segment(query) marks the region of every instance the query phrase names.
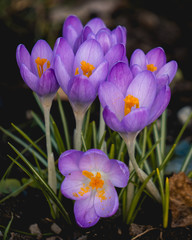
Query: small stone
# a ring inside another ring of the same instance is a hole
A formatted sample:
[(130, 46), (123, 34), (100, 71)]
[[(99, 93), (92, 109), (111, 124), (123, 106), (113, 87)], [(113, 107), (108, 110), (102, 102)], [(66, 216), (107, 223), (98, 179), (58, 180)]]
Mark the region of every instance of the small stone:
[(41, 239), (42, 235), (42, 234), (38, 226), (38, 224), (33, 224), (29, 226), (29, 231), (30, 229), (31, 234), (37, 235), (37, 239)]
[(186, 106), (182, 108), (178, 111), (177, 116), (179, 120), (182, 124), (184, 124), (191, 113), (192, 112), (192, 108), (190, 106)]
[(54, 233), (59, 234), (61, 233), (62, 229), (55, 223), (54, 222), (51, 226), (51, 229)]

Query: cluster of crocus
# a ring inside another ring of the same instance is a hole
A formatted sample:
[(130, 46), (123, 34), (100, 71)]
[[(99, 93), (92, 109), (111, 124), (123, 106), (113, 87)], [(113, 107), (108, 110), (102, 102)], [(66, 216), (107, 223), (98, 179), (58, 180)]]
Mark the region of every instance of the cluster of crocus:
[[(134, 141), (137, 135), (143, 128), (151, 123), (161, 115), (169, 103), (171, 94), (169, 86), (177, 70), (177, 65), (175, 61), (166, 62), (166, 57), (162, 48), (158, 47), (153, 49), (146, 54), (142, 50), (138, 49), (132, 54), (129, 65), (126, 55), (126, 27), (119, 26), (111, 31), (99, 17), (91, 20), (84, 26), (77, 16), (69, 16), (63, 24), (63, 36), (56, 39), (53, 51), (45, 40), (40, 40), (35, 44), (30, 55), (24, 45), (20, 44), (17, 49), (16, 56), (21, 75), (25, 82), (40, 98), (43, 104), (50, 109), (52, 100), (60, 86), (68, 97), (74, 113), (76, 121), (75, 150), (68, 150), (59, 157), (59, 170), (65, 177), (61, 187), (61, 192), (68, 198), (75, 200), (74, 211), (77, 223), (82, 227), (90, 227), (97, 223), (100, 217), (107, 217), (112, 215), (116, 212), (119, 205), (118, 196), (114, 187), (126, 187), (129, 176), (129, 171), (125, 164), (117, 160), (109, 160), (106, 154), (100, 150), (94, 149), (82, 153), (80, 144), (82, 122), (86, 111), (98, 95), (103, 109), (103, 117), (107, 125), (113, 130), (119, 132), (130, 149), (129, 154), (135, 169), (141, 180), (145, 180), (145, 174), (140, 171), (134, 158)], [(50, 135), (47, 146), (48, 158), (51, 153)], [(49, 117), (46, 113), (46, 123)]]
[(61, 190), (62, 194), (68, 198), (75, 200), (74, 211), (75, 217), (78, 224), (82, 227), (90, 227), (94, 225), (99, 221), (100, 217), (108, 217), (113, 215), (117, 210), (119, 206), (119, 202), (117, 193), (114, 186), (120, 188), (125, 187), (127, 184), (129, 176), (129, 172), (127, 166), (123, 162), (113, 159), (109, 159), (105, 153), (100, 150), (96, 149), (92, 149), (85, 152), (74, 150), (69, 150), (65, 152), (60, 156), (58, 164), (60, 172), (65, 176), (65, 178), (61, 186)]

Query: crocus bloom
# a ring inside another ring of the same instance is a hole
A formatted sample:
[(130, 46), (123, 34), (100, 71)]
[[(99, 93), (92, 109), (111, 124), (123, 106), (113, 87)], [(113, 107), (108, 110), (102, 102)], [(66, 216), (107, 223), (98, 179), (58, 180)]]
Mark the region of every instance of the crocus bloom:
[(63, 36), (71, 46), (74, 52), (76, 52), (80, 45), (85, 41), (89, 39), (96, 39), (100, 44), (103, 50), (106, 60), (108, 60), (110, 67), (119, 60), (127, 61), (125, 45), (126, 45), (126, 28), (122, 26), (117, 26), (114, 30), (110, 31), (106, 26), (104, 22), (99, 18), (94, 18), (89, 21), (83, 28), (83, 26), (79, 18), (71, 14), (65, 21), (63, 27)]
[(135, 76), (139, 73), (144, 70), (147, 70), (153, 72), (156, 77), (157, 85), (158, 90), (162, 87), (167, 84), (170, 84), (176, 73), (177, 69), (177, 65), (176, 61), (173, 60), (167, 63), (166, 62), (166, 56), (164, 50), (160, 47), (158, 47), (151, 50), (145, 55), (143, 51), (139, 49), (135, 50), (132, 55), (130, 61), (130, 67), (134, 76)]
[(113, 159), (109, 160), (106, 154), (100, 150), (96, 149), (91, 149), (86, 152), (83, 152), (75, 150), (69, 150), (65, 152), (61, 155), (59, 159), (58, 166), (60, 171), (65, 177), (65, 178), (61, 185), (61, 191), (64, 196), (73, 200), (75, 200), (74, 208), (74, 212), (77, 223), (82, 227), (90, 227), (94, 225), (99, 221), (100, 217), (108, 217), (113, 215), (117, 210), (119, 205), (118, 196), (114, 186), (121, 188), (126, 186), (128, 181), (129, 175), (129, 171), (127, 167), (123, 162)]
[(52, 95), (56, 93), (59, 87), (58, 83), (56, 79), (54, 71), (52, 67), (53, 65), (53, 52), (52, 50), (46, 41), (42, 40), (38, 40), (32, 49), (31, 56), (25, 46), (22, 44), (18, 45), (16, 52), (16, 56), (18, 67), (19, 65), (21, 75), (26, 84), (35, 92), (41, 97), (43, 96), (47, 96)]
[(124, 134), (138, 132), (159, 117), (165, 109), (169, 103), (171, 94), (169, 86), (166, 84), (157, 92), (157, 82), (155, 76), (151, 71), (145, 70), (139, 73), (138, 73), (134, 78), (131, 71), (127, 64), (123, 62), (119, 62), (112, 68), (110, 73), (106, 82), (102, 83), (99, 89), (99, 97), (101, 104), (104, 109), (103, 116), (106, 123), (111, 129), (120, 133)]
[(71, 47), (67, 41), (63, 38), (59, 38), (56, 42), (54, 49), (55, 61), (55, 71), (57, 79), (60, 85), (63, 90), (67, 95), (72, 106), (74, 113), (85, 113), (91, 103), (93, 102), (97, 95), (99, 84), (105, 80), (107, 76), (108, 72), (108, 62), (104, 58), (103, 50), (100, 45), (96, 40), (92, 39), (85, 41), (79, 48), (75, 56)]

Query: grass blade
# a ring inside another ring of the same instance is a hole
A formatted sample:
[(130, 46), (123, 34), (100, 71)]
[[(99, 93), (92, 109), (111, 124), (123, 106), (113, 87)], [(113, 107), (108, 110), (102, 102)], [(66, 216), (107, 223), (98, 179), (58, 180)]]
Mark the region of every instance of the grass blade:
[(190, 148), (188, 153), (184, 161), (180, 171), (183, 172), (185, 172), (190, 161), (192, 156), (192, 145), (191, 148)]
[(8, 239), (7, 236), (11, 226), (13, 219), (13, 215), (12, 213), (11, 219), (8, 224), (6, 228), (4, 233), (3, 240), (7, 240)]

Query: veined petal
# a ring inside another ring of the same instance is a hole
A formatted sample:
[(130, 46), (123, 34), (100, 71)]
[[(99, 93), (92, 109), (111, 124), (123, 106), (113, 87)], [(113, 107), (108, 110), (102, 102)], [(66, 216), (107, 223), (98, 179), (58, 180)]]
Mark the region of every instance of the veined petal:
[(86, 183), (88, 184), (86, 177), (84, 176), (83, 175), (81, 171), (75, 171), (70, 174), (67, 175), (61, 185), (61, 191), (64, 196), (71, 199), (76, 200), (81, 200), (89, 197), (91, 193), (91, 190), (87, 188)]
[(112, 159), (110, 160), (111, 166), (111, 168), (109, 172), (108, 173), (108, 180), (109, 178), (111, 182), (115, 187), (119, 187), (121, 188), (126, 187), (126, 186), (128, 182), (129, 176), (129, 172), (128, 168), (125, 163), (122, 162), (117, 160)]
[(54, 56), (59, 55), (62, 62), (65, 67), (66, 70), (69, 75), (69, 77), (72, 73), (74, 58), (74, 54), (72, 49), (68, 42), (63, 38), (58, 38), (56, 41), (53, 52)]
[(89, 81), (94, 85), (97, 90), (98, 88), (100, 83), (101, 83), (106, 80), (108, 72), (108, 63), (105, 59), (97, 68), (92, 74), (89, 78)]
[(152, 123), (155, 120), (161, 115), (168, 105), (171, 97), (171, 91), (168, 85), (166, 85), (161, 89), (156, 97), (150, 110), (149, 122), (148, 124)]
[(56, 79), (55, 74), (53, 69), (50, 68), (48, 69), (44, 72), (42, 76), (39, 80), (37, 86), (38, 91), (37, 93), (41, 96), (45, 95), (50, 94), (56, 93), (59, 87), (59, 85)]
[(113, 45), (118, 44), (116, 43), (121, 43), (125, 46), (126, 45), (127, 31), (125, 27), (121, 26), (117, 26), (112, 32), (111, 34), (112, 36), (113, 41)]
[(79, 171), (79, 161), (81, 157), (83, 154), (83, 152), (76, 150), (72, 149), (74, 150), (70, 150), (66, 151), (60, 155), (58, 162), (58, 167), (60, 172), (65, 176), (69, 174), (74, 171)]
[(125, 132), (125, 130), (124, 126), (120, 120), (119, 120), (115, 114), (116, 113), (114, 113), (110, 110), (108, 106), (106, 106), (103, 111), (103, 115), (105, 123), (114, 131), (121, 132)]
[(70, 78), (70, 77), (66, 69), (65, 68), (64, 64), (63, 64), (59, 55), (58, 54), (55, 58), (54, 64), (55, 74), (58, 82), (61, 87), (66, 94), (68, 95), (68, 85)]
[(79, 48), (76, 54), (74, 64), (74, 68), (73, 70), (75, 74), (76, 69), (80, 67), (81, 66), (81, 62), (84, 61), (88, 63), (93, 65), (96, 68), (103, 60), (103, 51), (100, 45), (97, 41), (93, 39), (88, 39), (90, 40), (85, 41)]
[(30, 57), (30, 55), (28, 51), (24, 45), (23, 44), (19, 44), (21, 45), (18, 45), (16, 52), (16, 57), (17, 63), (20, 69), (21, 65), (21, 64), (25, 64), (28, 69), (31, 70)]
[(26, 66), (27, 65), (21, 64), (20, 71), (22, 77), (25, 82), (31, 90), (37, 93), (38, 89), (37, 88), (37, 83), (38, 85), (39, 78), (30, 71)]
[(100, 218), (96, 213), (94, 206), (94, 195), (82, 200), (80, 200), (75, 202), (74, 207), (74, 212), (77, 224), (81, 227), (86, 228), (90, 227), (94, 225), (98, 222)]
[(96, 149), (91, 149), (84, 153), (80, 160), (79, 164), (79, 168), (83, 171), (83, 170), (92, 171), (98, 170), (99, 171), (108, 172), (110, 168), (110, 161), (105, 153), (100, 150)]
[(104, 54), (106, 54), (110, 48), (112, 44), (111, 34), (105, 29), (101, 29), (96, 35), (96, 39), (100, 44), (104, 52)]
[(146, 54), (147, 64), (152, 64), (157, 67), (157, 70), (161, 68), (166, 62), (166, 56), (164, 50), (160, 47), (156, 47), (158, 48), (155, 48), (151, 50)]
[(162, 67), (157, 73), (156, 77), (158, 78), (162, 76), (160, 75), (164, 75), (167, 74), (169, 77), (169, 84), (170, 84), (174, 77), (177, 71), (178, 66), (176, 61), (171, 61), (169, 62)]
[(64, 23), (62, 33), (63, 31), (63, 36), (68, 42), (73, 49), (75, 43), (77, 39), (80, 35), (83, 29), (83, 26), (79, 18), (73, 15), (71, 15), (67, 17)]
[(149, 114), (149, 110), (146, 108), (139, 108), (132, 111), (124, 117), (122, 121), (122, 126), (123, 124), (125, 131), (123, 132), (136, 132), (143, 129), (148, 123)]
[(95, 34), (94, 34), (89, 26), (85, 26), (82, 33), (83, 41), (83, 42), (89, 39), (95, 39)]
[(108, 76), (107, 82), (111, 82), (123, 93), (124, 97), (127, 90), (127, 89), (133, 78), (133, 76), (131, 71), (127, 64), (123, 62), (119, 62), (113, 66)]
[(33, 73), (35, 73), (38, 77), (38, 74), (37, 65), (35, 61), (38, 57), (43, 58), (49, 61), (52, 66), (52, 61), (53, 53), (51, 48), (48, 43), (44, 40), (41, 39), (37, 41), (32, 50), (31, 55), (31, 66)]
[(141, 69), (145, 70), (146, 68), (146, 57), (144, 53), (141, 49), (136, 49), (133, 53), (130, 60), (130, 67), (132, 67), (134, 65), (138, 65), (142, 68)]
[(119, 206), (118, 196), (116, 191), (113, 185), (112, 185), (109, 180), (104, 186), (104, 194), (103, 196), (107, 199), (103, 199), (99, 197), (99, 193), (98, 192), (95, 196), (94, 205), (97, 215), (101, 217), (109, 217), (113, 215), (117, 210)]
[(85, 26), (85, 27), (88, 26), (90, 27), (94, 34), (95, 34), (101, 29), (106, 27), (106, 26), (103, 21), (99, 18), (94, 18), (90, 20)]
[(114, 113), (119, 120), (121, 120), (124, 116), (124, 98), (123, 93), (112, 83), (107, 81), (105, 82), (104, 82), (100, 85), (98, 93), (99, 97), (99, 99), (103, 108), (106, 106)]
[(138, 74), (144, 70), (141, 68), (142, 67), (136, 64), (135, 64), (131, 66), (131, 71), (133, 75), (133, 77), (134, 77)]
[(152, 72), (146, 70), (140, 73), (133, 79), (128, 88), (126, 95), (131, 95), (139, 99), (139, 107), (145, 107), (150, 108), (153, 103), (154, 99), (156, 95), (156, 81), (154, 76)]
[(115, 45), (109, 49), (109, 50), (105, 56), (105, 58), (109, 63), (109, 68), (110, 70), (112, 66), (119, 61), (123, 60), (124, 57), (126, 52), (125, 48), (123, 44), (117, 44)]
[(161, 88), (168, 84), (169, 84), (169, 76), (166, 74), (164, 74), (158, 77), (156, 77), (157, 87), (157, 94)]

